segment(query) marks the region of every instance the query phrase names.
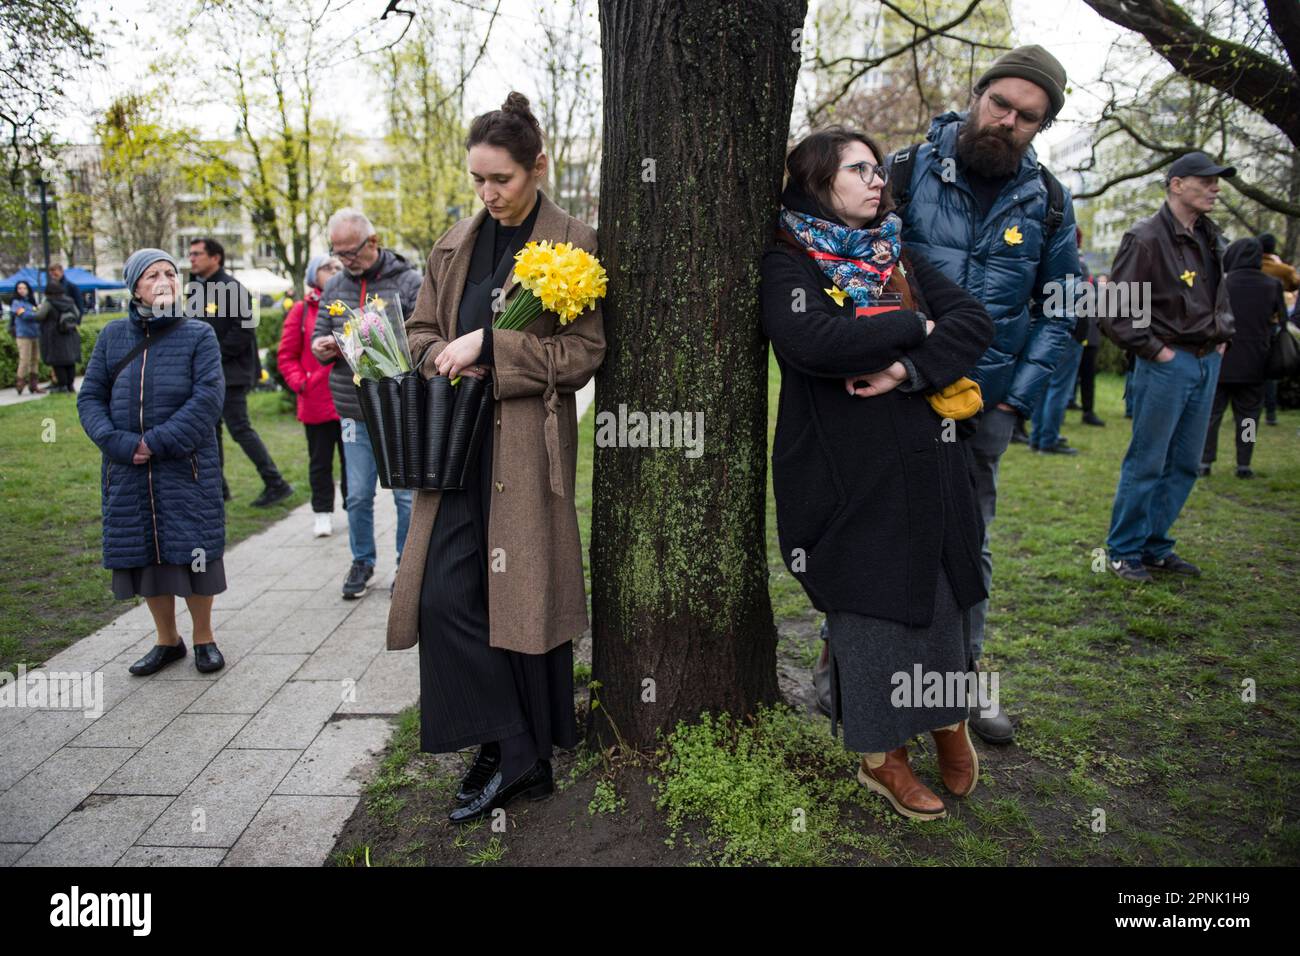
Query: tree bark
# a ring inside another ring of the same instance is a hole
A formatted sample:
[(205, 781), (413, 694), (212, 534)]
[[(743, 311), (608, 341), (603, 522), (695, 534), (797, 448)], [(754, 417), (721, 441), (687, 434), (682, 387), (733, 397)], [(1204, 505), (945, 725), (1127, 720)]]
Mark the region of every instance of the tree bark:
[(593, 741), (653, 745), (656, 732), (707, 710), (741, 715), (778, 698), (775, 664), (776, 635), (767, 587), (765, 520), (767, 448), (767, 343), (761, 332), (758, 298), (760, 256), (774, 229), (807, 0), (695, 3), (678, 0), (600, 0), (604, 109), (599, 252), (610, 277), (604, 311), (608, 350), (596, 388), (597, 427), (626, 412), (704, 413), (704, 448), (697, 458), (681, 447), (595, 447), (591, 561), (595, 702), (587, 730)]

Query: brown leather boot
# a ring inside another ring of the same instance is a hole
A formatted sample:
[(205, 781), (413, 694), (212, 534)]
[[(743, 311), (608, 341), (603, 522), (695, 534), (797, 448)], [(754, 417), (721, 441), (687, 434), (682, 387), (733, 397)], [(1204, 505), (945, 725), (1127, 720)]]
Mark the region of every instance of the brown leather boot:
[(963, 720), (953, 729), (938, 729), (931, 731), (936, 747), (937, 761), (944, 784), (950, 792), (959, 797), (966, 797), (974, 790), (978, 780), (979, 765), (977, 753), (970, 737), (967, 721)]
[(897, 812), (909, 818), (925, 820), (939, 819), (946, 816), (946, 809), (942, 801), (915, 776), (911, 768), (906, 745), (885, 753), (883, 764), (873, 768), (868, 765), (867, 756), (863, 757), (857, 776), (859, 782), (869, 789), (886, 797)]
[(34, 373), (29, 375), (28, 382), (29, 390), (34, 394), (44, 394), (46, 390), (40, 387), (38, 375)]
[(18, 395), (21, 395), (25, 386), (24, 382), (21, 378), (17, 380), (15, 387)]

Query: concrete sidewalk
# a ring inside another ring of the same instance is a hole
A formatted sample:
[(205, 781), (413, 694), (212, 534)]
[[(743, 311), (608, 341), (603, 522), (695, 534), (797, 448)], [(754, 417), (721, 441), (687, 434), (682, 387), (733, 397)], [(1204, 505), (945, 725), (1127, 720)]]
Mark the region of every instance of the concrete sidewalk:
[[(340, 588), (351, 563), (345, 513), (335, 510), (333, 537), (313, 538), (310, 505), (302, 505), (283, 520), (225, 552), (228, 590), (215, 598), (213, 620), (216, 641), (227, 661), (224, 670), (204, 676), (194, 668), (189, 613), (177, 613), (188, 657), (146, 678), (131, 676), (127, 668), (157, 642), (151, 616), (143, 603), (49, 660), (42, 670), (102, 673), (103, 713), (92, 719), (79, 710), (0, 707), (0, 865), (322, 865), (393, 732), (395, 715), (419, 700), (418, 647), (394, 653), (384, 649), (397, 517), (391, 493), (380, 488), (376, 495), (375, 530), (379, 559), (369, 592), (359, 601), (343, 601)], [(578, 394), (579, 418), (591, 404), (594, 382)]]
[[(34, 394), (26, 389), (19, 395), (12, 382), (4, 384), (0, 391), (0, 407), (39, 400), (51, 394), (47, 391), (40, 394)], [(82, 379), (81, 375), (74, 378), (74, 388), (79, 390)], [(48, 390), (50, 384), (47, 380), (37, 383), (43, 388)]]
[(143, 603), (48, 661), (48, 671), (102, 671), (104, 712), (95, 720), (76, 710), (0, 708), (0, 863), (21, 865), (321, 865), (392, 731), (392, 716), (418, 700), (418, 650), (384, 651), (396, 516), (391, 494), (380, 490), (376, 500), (376, 537), (380, 558), (370, 591), (359, 601), (343, 601), (340, 588), (351, 562), (344, 513), (336, 511), (333, 537), (313, 539), (311, 505), (303, 505), (278, 524), (228, 550), (225, 560), (229, 589), (214, 600), (214, 631), (228, 666), (209, 676), (195, 670), (188, 614), (178, 615), (189, 655), (149, 677), (133, 677), (126, 669), (157, 641), (151, 617)]

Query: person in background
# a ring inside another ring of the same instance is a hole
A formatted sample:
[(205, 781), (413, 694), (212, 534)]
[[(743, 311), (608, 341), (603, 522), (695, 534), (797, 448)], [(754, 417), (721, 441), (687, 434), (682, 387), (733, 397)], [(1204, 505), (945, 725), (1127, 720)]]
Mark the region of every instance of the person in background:
[(41, 322), (41, 358), (53, 371), (55, 384), (49, 391), (70, 393), (76, 391), (74, 386), (76, 365), (81, 359), (81, 340), (79, 329), (82, 314), (76, 300), (64, 283), (62, 267), (56, 263), (51, 266), (46, 283), (44, 300), (36, 313)]
[[(985, 527), (981, 551), (985, 590), (992, 591), (993, 564), (990, 531), (997, 509), (999, 464), (1019, 421), (1031, 416), (1071, 335), (1078, 258), (1073, 207), (1069, 191), (1041, 166), (1031, 142), (1054, 121), (1065, 103), (1067, 79), (1064, 67), (1040, 45), (1024, 45), (1000, 55), (974, 85), (967, 112), (948, 112), (933, 120), (926, 142), (891, 156), (891, 171), (910, 163), (908, 173), (890, 172), (903, 221), (903, 242), (984, 303), (995, 324), (995, 339), (970, 374), (983, 392), (984, 409), (976, 419), (976, 433), (970, 441), (972, 471)], [(999, 706), (988, 716), (972, 714), (969, 727), (990, 743), (1010, 743), (1015, 727)], [(972, 615), (972, 645), (977, 659), (984, 653), (988, 600), (980, 602)]]
[(44, 389), (40, 387), (38, 366), (41, 323), (36, 317), (37, 307), (35, 296), (28, 282), (21, 280), (16, 283), (14, 296), (10, 304), (10, 330), (16, 341), (18, 356), (16, 383), (17, 393), (21, 395), (25, 386), (34, 394), (44, 394)]
[[(339, 259), (343, 268), (322, 288), (322, 299), (327, 308), (319, 309), (311, 348), (318, 361), (332, 366), (329, 382), (336, 409), (343, 420), (349, 540), (353, 561), (342, 587), (342, 598), (352, 601), (365, 595), (377, 559), (373, 511), (379, 472), (353, 380), (353, 372), (341, 355), (331, 332), (342, 329), (346, 315), (331, 316), (329, 306), (336, 302), (353, 309), (375, 296), (400, 301), (405, 321), (413, 316), (422, 281), (420, 274), (401, 255), (381, 247), (375, 226), (361, 211), (344, 207), (331, 216), (327, 225), (331, 255)], [(411, 489), (392, 489), (397, 514), (396, 552), (399, 565), (409, 525), (413, 496)]]
[(268, 507), (292, 496), (294, 489), (282, 476), (249, 418), (247, 394), (260, 380), (261, 367), (256, 338), (256, 323), (251, 297), (245, 288), (225, 270), (224, 247), (214, 238), (197, 238), (190, 243), (189, 254), (192, 292), (198, 303), (203, 319), (213, 326), (221, 346), (226, 391), (221, 420), (216, 426), (218, 452), (222, 462), (222, 491), (224, 500), (231, 500), (232, 496), (224, 476), (224, 446), (222, 436), (222, 421), (228, 427), (232, 436), (255, 466), (264, 484), (264, 490), (250, 503), (255, 507)]
[(1137, 354), (1132, 386), (1134, 415), (1131, 440), (1120, 470), (1107, 541), (1109, 569), (1126, 582), (1151, 582), (1151, 571), (1199, 577), (1200, 568), (1176, 554), (1170, 532), (1196, 481), (1222, 359), (1235, 330), (1218, 246), (1221, 232), (1208, 216), (1218, 197), (1220, 175), (1234, 176), (1236, 168), (1217, 164), (1205, 152), (1193, 151), (1175, 159), (1166, 172), (1166, 200), (1154, 215), (1139, 221), (1123, 235), (1111, 272), (1112, 282), (1150, 284), (1150, 302), (1147, 311), (1102, 316), (1102, 329), (1116, 344)]
[[(1105, 427), (1105, 422), (1095, 413), (1095, 382), (1099, 355), (1102, 338), (1098, 320), (1094, 309), (1088, 320), (1087, 335), (1083, 342), (1083, 353), (1081, 358), (1077, 385), (1080, 396), (1082, 412), (1081, 424), (1098, 427)], [(1099, 298), (1104, 292), (1104, 287), (1109, 277), (1104, 273), (1100, 273), (1093, 279)]]
[(101, 473), (103, 564), (112, 571), (112, 591), (117, 600), (144, 597), (156, 626), (157, 644), (128, 670), (143, 677), (187, 656), (175, 616), (175, 597), (184, 597), (192, 619), (196, 669), (202, 673), (220, 670), (225, 663), (212, 635), (211, 614), (214, 596), (227, 588), (224, 568), (225, 516), (215, 429), (225, 392), (220, 347), (211, 325), (185, 317), (177, 264), (164, 250), (145, 248), (132, 253), (123, 267), (124, 283), (131, 296), (127, 317), (111, 322), (98, 334), (77, 402), (82, 428), (102, 453)]
[[(1090, 320), (1086, 314), (1077, 317), (1071, 338), (1051, 375), (1045, 392), (1035, 407), (1032, 417), (1033, 431), (1029, 443), (1031, 450), (1044, 454), (1077, 455), (1079, 450), (1069, 446), (1068, 441), (1060, 433), (1067, 405), (1074, 391), (1080, 362), (1084, 349), (1083, 342), (1086, 337)], [(1082, 231), (1076, 227), (1076, 241), (1080, 247), (1079, 268), (1080, 281), (1091, 283), (1091, 277), (1081, 255)]]
[[(1300, 288), (1300, 275), (1295, 268), (1284, 262), (1276, 253), (1276, 237), (1269, 233), (1262, 233), (1258, 238), (1262, 251), (1261, 269), (1264, 273), (1279, 280), (1282, 284), (1284, 292), (1294, 298), (1296, 293)], [(1264, 400), (1267, 425), (1274, 426), (1278, 425), (1277, 414), (1278, 402), (1277, 395), (1279, 383), (1275, 380), (1267, 380), (1265, 384)]]
[(322, 287), (342, 268), (339, 260), (326, 255), (317, 255), (309, 261), (305, 275), (306, 291), (302, 300), (294, 305), (285, 318), (277, 354), (277, 367), (288, 388), (297, 395), (297, 416), (305, 428), (309, 454), (309, 473), (312, 495), (312, 509), (315, 515), (313, 534), (318, 537), (332, 535), (332, 514), (334, 506), (333, 460), (336, 450), (339, 456), (342, 500), (347, 500), (347, 479), (340, 419), (331, 394), (329, 382), (330, 367), (320, 363), (312, 353), (311, 344), (320, 306)]
[(1255, 238), (1242, 238), (1230, 244), (1224, 256), (1225, 278), (1236, 330), (1230, 348), (1223, 358), (1201, 459), (1200, 476), (1209, 476), (1216, 457), (1218, 434), (1225, 409), (1230, 401), (1233, 409), (1235, 430), (1237, 478), (1254, 478), (1251, 462), (1256, 441), (1246, 430), (1257, 431), (1259, 414), (1264, 399), (1264, 372), (1273, 335), (1280, 331), (1287, 315), (1282, 282), (1261, 270), (1262, 244)]

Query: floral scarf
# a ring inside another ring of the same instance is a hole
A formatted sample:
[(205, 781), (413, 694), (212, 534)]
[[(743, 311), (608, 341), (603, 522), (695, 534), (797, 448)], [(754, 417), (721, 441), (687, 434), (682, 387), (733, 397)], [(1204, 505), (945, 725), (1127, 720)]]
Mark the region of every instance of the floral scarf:
[(836, 286), (849, 294), (859, 308), (868, 306), (872, 299), (878, 298), (898, 262), (901, 252), (901, 220), (894, 212), (888, 213), (878, 227), (855, 229), (782, 206), (781, 222), (786, 231), (815, 259), (823, 272)]

